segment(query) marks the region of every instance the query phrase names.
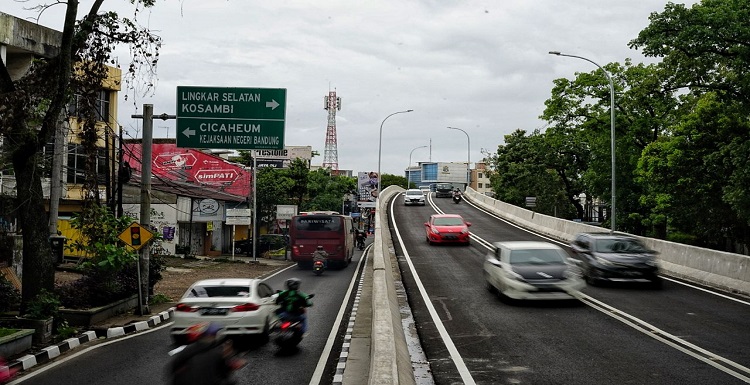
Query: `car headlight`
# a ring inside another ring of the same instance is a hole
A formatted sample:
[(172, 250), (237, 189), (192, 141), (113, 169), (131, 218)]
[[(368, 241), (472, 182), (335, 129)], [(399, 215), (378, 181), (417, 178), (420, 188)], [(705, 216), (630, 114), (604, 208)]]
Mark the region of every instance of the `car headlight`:
[(463, 230), (462, 228), (461, 234), (465, 234), (469, 232), (468, 228), (464, 228)]
[(431, 231), (435, 234), (440, 234), (440, 233), (437, 228), (433, 228), (435, 227), (431, 228)]
[(614, 266), (614, 263), (604, 258), (597, 256), (595, 256), (596, 261), (600, 264), (606, 266)]
[(519, 274), (511, 270), (504, 270), (505, 274), (508, 279), (514, 280), (522, 282), (525, 282), (525, 279)]

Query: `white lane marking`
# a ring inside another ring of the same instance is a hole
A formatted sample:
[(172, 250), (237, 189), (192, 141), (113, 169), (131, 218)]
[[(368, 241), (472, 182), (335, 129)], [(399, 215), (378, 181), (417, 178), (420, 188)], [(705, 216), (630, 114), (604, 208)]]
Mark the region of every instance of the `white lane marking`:
[[(584, 303), (593, 308), (659, 341), (722, 371), (749, 384), (750, 378), (745, 374), (750, 374), (750, 369), (742, 365), (697, 346), (652, 325), (645, 321), (604, 303), (582, 293), (578, 292), (576, 293), (571, 293)], [(727, 367), (728, 365), (746, 373), (742, 374)]]
[[(365, 259), (364, 257), (360, 257), (355, 274), (354, 273), (347, 290), (347, 293), (343, 301), (331, 330), (328, 337), (326, 344), (317, 364), (316, 368), (309, 383), (311, 385), (320, 384), (327, 360), (331, 352), (348, 303), (355, 284), (358, 278), (358, 273), (362, 264)], [(362, 256), (365, 256), (372, 244), (370, 244), (363, 252)]]
[[(476, 384), (459, 352), (458, 352), (443, 323), (436, 311), (429, 297), (423, 284), (419, 278), (418, 274), (405, 247), (404, 243), (398, 228), (397, 224), (393, 221), (394, 230), (402, 249), (404, 253), (404, 257), (413, 275), (415, 281), (425, 304), (436, 327), (462, 379), (463, 384), (472, 385)], [(395, 200), (391, 200), (390, 213), (391, 218), (395, 218), (394, 213), (394, 204)], [(430, 195), (430, 204), (434, 206)]]

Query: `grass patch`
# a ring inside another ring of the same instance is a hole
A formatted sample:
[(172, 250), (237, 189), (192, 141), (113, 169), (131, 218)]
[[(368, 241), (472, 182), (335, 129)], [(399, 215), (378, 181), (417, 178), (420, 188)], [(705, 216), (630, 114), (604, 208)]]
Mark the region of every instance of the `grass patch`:
[(0, 338), (3, 337), (13, 334), (19, 331), (19, 329), (14, 329), (4, 328), (0, 327)]

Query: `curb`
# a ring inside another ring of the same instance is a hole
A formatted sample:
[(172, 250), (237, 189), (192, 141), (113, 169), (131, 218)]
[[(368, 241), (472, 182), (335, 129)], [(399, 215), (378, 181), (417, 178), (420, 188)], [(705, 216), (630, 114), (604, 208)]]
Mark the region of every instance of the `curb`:
[(66, 352), (76, 348), (86, 343), (100, 339), (108, 339), (118, 337), (152, 328), (173, 317), (174, 308), (169, 309), (151, 317), (146, 321), (137, 322), (120, 327), (114, 327), (105, 329), (93, 330), (88, 331), (77, 337), (68, 339), (56, 345), (49, 346), (34, 354), (26, 355), (8, 363), (7, 367), (0, 366), (0, 372), (10, 371), (11, 372), (23, 372), (35, 366), (46, 363)]

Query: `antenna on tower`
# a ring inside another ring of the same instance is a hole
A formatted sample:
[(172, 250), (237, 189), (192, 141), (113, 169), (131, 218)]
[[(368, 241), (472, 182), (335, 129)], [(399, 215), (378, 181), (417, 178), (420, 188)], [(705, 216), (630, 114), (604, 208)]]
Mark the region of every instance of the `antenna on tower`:
[(341, 109), (341, 99), (336, 96), (336, 91), (329, 91), (329, 95), (324, 97), (324, 109), (328, 111), (328, 121), (326, 133), (324, 156), (322, 167), (331, 169), (331, 175), (338, 175), (339, 170), (338, 165), (337, 144), (336, 121), (336, 111)]

